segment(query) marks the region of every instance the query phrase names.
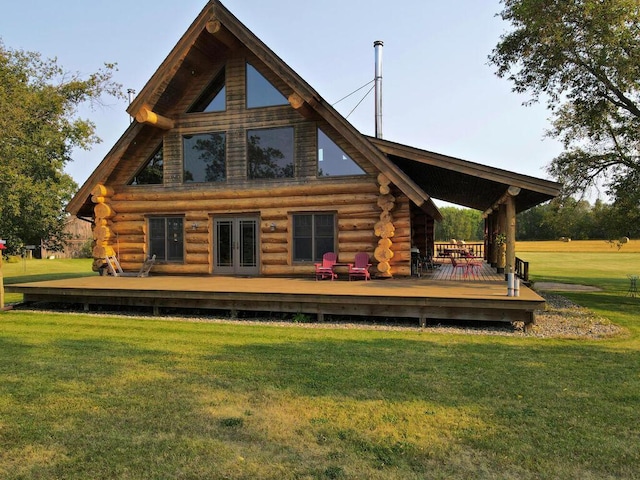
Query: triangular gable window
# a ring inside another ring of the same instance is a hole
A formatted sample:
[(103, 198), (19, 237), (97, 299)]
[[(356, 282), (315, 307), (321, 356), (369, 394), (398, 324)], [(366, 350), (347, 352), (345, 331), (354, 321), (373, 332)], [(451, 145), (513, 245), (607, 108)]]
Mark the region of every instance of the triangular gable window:
[(221, 73), (214, 79), (201, 96), (188, 111), (188, 113), (209, 112), (220, 112), (226, 110), (226, 96), (225, 73), (224, 68)]
[(288, 100), (260, 73), (251, 64), (246, 63), (247, 108), (256, 108), (289, 104)]
[(366, 174), (354, 160), (350, 157), (332, 140), (318, 127), (318, 176), (335, 176), (362, 175)]
[(130, 185), (144, 185), (163, 184), (163, 149), (161, 144), (160, 146), (149, 159), (145, 165), (135, 176), (130, 183)]

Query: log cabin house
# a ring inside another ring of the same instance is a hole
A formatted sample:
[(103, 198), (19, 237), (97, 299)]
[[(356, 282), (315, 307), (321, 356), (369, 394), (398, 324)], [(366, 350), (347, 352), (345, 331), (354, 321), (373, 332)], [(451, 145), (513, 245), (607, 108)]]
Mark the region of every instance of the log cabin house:
[[(314, 264), (327, 251), (336, 251), (340, 262), (351, 262), (357, 252), (367, 252), (372, 260), (374, 276), (410, 276), (411, 247), (433, 252), (434, 222), (442, 219), (433, 197), (484, 211), (488, 232), (501, 231), (507, 235), (507, 262), (514, 263), (515, 214), (557, 196), (558, 184), (362, 135), (307, 83), (216, 0), (210, 1), (127, 109), (134, 121), (70, 202), (67, 211), (94, 223), (94, 269), (100, 269), (106, 256), (117, 255), (124, 270), (137, 270), (148, 256), (156, 255), (155, 274), (271, 276), (313, 276)], [(486, 255), (491, 256), (491, 235), (487, 235)]]

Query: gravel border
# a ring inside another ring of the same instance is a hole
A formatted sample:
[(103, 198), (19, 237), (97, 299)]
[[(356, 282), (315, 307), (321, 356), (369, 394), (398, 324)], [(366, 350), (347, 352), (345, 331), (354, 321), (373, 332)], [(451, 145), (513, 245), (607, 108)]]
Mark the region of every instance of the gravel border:
[(215, 314), (207, 315), (200, 311), (191, 315), (182, 313), (155, 316), (144, 312), (105, 311), (101, 313), (95, 312), (82, 312), (58, 305), (43, 305), (38, 309), (26, 306), (16, 305), (15, 310), (39, 312), (49, 311), (74, 315), (90, 315), (99, 317), (112, 316), (153, 320), (253, 325), (270, 325), (283, 327), (321, 329), (353, 329), (395, 331), (417, 331), (439, 333), (474, 335), (486, 335), (545, 338), (604, 339), (625, 334), (625, 330), (606, 319), (598, 316), (589, 310), (574, 303), (565, 297), (556, 293), (538, 292), (547, 302), (547, 310), (537, 311), (535, 324), (525, 331), (523, 322), (506, 323), (490, 322), (460, 322), (443, 324), (431, 323), (422, 328), (417, 326), (417, 319), (398, 321), (378, 319), (366, 321), (359, 321), (347, 318), (343, 320), (332, 317), (327, 321), (320, 323), (312, 321), (305, 315), (294, 315), (285, 320), (268, 316), (262, 317), (253, 316), (249, 313), (246, 318), (230, 318)]

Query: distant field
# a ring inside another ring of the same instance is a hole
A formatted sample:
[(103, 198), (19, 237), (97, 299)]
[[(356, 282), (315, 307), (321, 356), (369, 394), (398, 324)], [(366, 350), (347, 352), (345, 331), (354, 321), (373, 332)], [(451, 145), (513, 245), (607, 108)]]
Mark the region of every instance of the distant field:
[(631, 240), (619, 249), (616, 244), (612, 244), (602, 240), (582, 240), (566, 242), (560, 241), (535, 241), (517, 242), (516, 247), (516, 252), (544, 252), (561, 253), (565, 252), (572, 253), (614, 253), (618, 252), (625, 253), (640, 253), (640, 240)]

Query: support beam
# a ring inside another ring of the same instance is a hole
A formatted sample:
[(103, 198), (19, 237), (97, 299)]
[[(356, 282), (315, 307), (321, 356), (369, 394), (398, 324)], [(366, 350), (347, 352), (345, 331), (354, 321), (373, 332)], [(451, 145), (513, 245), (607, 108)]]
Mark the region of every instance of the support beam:
[(516, 230), (516, 216), (515, 199), (513, 196), (509, 196), (506, 200), (506, 243), (506, 259), (505, 272), (510, 273), (515, 273), (515, 259), (516, 255), (515, 252)]
[(170, 130), (174, 128), (174, 121), (171, 119), (158, 114), (152, 111), (150, 107), (145, 105), (136, 113), (135, 117), (136, 121), (140, 123), (144, 123), (150, 125), (160, 128), (164, 130)]
[(239, 40), (233, 35), (229, 31), (220, 21), (214, 18), (214, 19), (206, 23), (206, 30), (218, 40), (231, 50), (234, 51), (240, 48), (241, 44)]
[(483, 212), (483, 217), (485, 218), (490, 215), (493, 211), (497, 211), (499, 209), (500, 205), (505, 203), (508, 199), (517, 196), (521, 191), (520, 187), (513, 186), (509, 186), (503, 195), (494, 203), (492, 207)]
[[(498, 217), (497, 221), (498, 225), (498, 232), (506, 235), (507, 231), (507, 221), (506, 206), (503, 202), (503, 204), (499, 205), (498, 212)], [(506, 255), (504, 258), (502, 254), (504, 246), (501, 246), (497, 254), (497, 273), (505, 273), (506, 259)]]

